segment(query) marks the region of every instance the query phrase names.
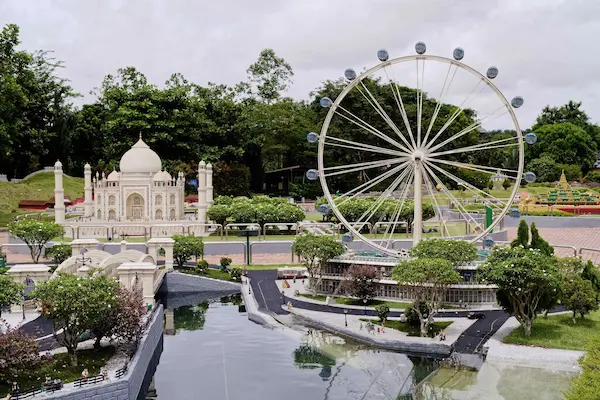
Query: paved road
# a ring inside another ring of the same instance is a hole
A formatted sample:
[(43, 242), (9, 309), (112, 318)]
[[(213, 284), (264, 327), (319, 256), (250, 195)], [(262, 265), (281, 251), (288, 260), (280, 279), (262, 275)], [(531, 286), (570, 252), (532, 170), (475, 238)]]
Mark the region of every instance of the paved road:
[[(280, 306), (290, 300), (294, 307), (309, 310), (336, 313), (343, 313), (344, 308), (306, 302), (288, 298), (283, 299), (276, 282), (276, 271), (249, 271), (248, 275), (251, 279), (252, 290), (259, 306), (259, 310), (281, 315), (290, 314)], [(462, 353), (473, 354), (478, 353), (487, 340), (504, 324), (509, 317), (504, 311), (498, 310), (484, 311), (486, 317), (478, 320), (466, 330), (463, 333), (455, 343), (455, 351)], [(466, 317), (468, 311), (439, 311), (440, 317)], [(349, 314), (356, 315), (376, 316), (375, 310), (365, 310), (358, 309), (349, 309)], [(390, 313), (390, 317), (399, 317), (403, 313), (395, 311)]]

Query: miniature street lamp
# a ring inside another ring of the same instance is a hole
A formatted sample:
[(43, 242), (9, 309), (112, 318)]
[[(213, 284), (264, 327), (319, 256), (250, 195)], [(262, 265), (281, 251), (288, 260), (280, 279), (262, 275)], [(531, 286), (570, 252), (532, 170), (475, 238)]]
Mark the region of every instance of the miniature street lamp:
[(347, 319), (348, 309), (344, 309), (343, 313), (344, 312), (345, 320), (345, 324), (346, 328), (348, 326)]
[(364, 307), (364, 315), (367, 315), (366, 307), (367, 301), (367, 299), (363, 299)]

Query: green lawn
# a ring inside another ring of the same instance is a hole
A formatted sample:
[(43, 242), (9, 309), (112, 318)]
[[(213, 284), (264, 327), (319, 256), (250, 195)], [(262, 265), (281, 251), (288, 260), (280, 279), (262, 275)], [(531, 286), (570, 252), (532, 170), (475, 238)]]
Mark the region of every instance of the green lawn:
[(242, 269), (247, 268), (245, 269), (251, 271), (254, 270), (275, 270), (279, 268), (288, 267), (302, 267), (302, 265), (300, 264), (293, 264), (289, 263), (291, 264), (252, 264), (247, 266), (243, 265), (231, 265), (231, 267), (236, 267)]
[[(18, 204), (20, 200), (47, 200), (54, 196), (54, 174), (51, 172), (38, 174), (22, 182), (16, 183), (4, 182), (0, 182), (0, 227), (6, 226), (14, 216), (25, 213), (35, 213), (35, 211), (26, 211), (18, 209)], [(65, 195), (70, 196), (72, 200), (83, 196), (84, 183), (82, 178), (65, 177), (63, 179), (63, 184), (65, 191)]]
[[(54, 355), (51, 363), (35, 371), (29, 371), (26, 376), (19, 377), (19, 384), (22, 391), (40, 387), (47, 377), (54, 379), (61, 379), (63, 383), (68, 383), (80, 378), (83, 370), (87, 368), (90, 376), (98, 375), (100, 368), (104, 366), (108, 360), (114, 353), (115, 348), (110, 346), (95, 350), (84, 350), (78, 352), (78, 366), (74, 367), (70, 366), (70, 362), (67, 353), (62, 353)], [(11, 387), (7, 379), (0, 379), (0, 393), (3, 395), (9, 392)]]
[(225, 272), (212, 268), (207, 269), (205, 272), (198, 272), (193, 268), (187, 268), (189, 267), (181, 268), (175, 267), (174, 269), (180, 272), (187, 274), (193, 275), (210, 278), (219, 280), (228, 281), (232, 281), (231, 277), (229, 273)]
[[(388, 301), (376, 300), (369, 300), (366, 305), (369, 307), (374, 307), (380, 305), (386, 305), (390, 308), (401, 309), (405, 309), (410, 303)], [(359, 299), (343, 297), (336, 297), (335, 299), (337, 304), (349, 305), (360, 306), (364, 306), (363, 301)], [(301, 294), (301, 296), (314, 300), (324, 302), (326, 301), (326, 296), (319, 295), (315, 296), (308, 294)]]
[(578, 318), (574, 325), (571, 319), (572, 314), (549, 315), (547, 319), (540, 317), (536, 318), (532, 328), (532, 335), (529, 337), (525, 337), (521, 328), (519, 327), (513, 330), (504, 340), (505, 343), (552, 348), (575, 350), (585, 350), (589, 339), (600, 334), (600, 311), (596, 311), (586, 316), (584, 320)]
[[(384, 326), (388, 329), (393, 329), (404, 332), (408, 333), (408, 336), (420, 336), (420, 328), (411, 326), (398, 320), (387, 320)], [(430, 337), (434, 337), (441, 331), (447, 328), (447, 327), (453, 323), (450, 321), (446, 321), (442, 322), (435, 322), (430, 325), (428, 335)], [(359, 320), (366, 322), (371, 322), (375, 325), (381, 325), (381, 322), (377, 319), (362, 318)]]

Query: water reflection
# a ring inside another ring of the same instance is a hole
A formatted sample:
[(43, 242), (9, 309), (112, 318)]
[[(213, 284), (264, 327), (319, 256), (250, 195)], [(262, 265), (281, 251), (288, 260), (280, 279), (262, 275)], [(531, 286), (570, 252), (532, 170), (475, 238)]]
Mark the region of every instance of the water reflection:
[(149, 391), (153, 399), (199, 399), (221, 400), (273, 399), (284, 398), (288, 400), (325, 399), (331, 400), (408, 399), (412, 388), (436, 366), (436, 361), (393, 352), (376, 350), (315, 329), (269, 329), (248, 321), (247, 316), (238, 312), (241, 301), (240, 296), (226, 296), (190, 306), (182, 306), (165, 312), (166, 334), (164, 341), (164, 351)]

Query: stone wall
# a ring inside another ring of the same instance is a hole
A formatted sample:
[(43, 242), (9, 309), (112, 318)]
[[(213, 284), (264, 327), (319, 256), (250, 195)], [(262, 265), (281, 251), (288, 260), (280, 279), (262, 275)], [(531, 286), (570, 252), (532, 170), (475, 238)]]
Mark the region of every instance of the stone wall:
[(137, 352), (129, 364), (128, 372), (124, 377), (117, 379), (113, 377), (109, 380), (104, 382), (79, 389), (70, 384), (65, 385), (65, 388), (52, 394), (40, 395), (32, 397), (32, 400), (39, 398), (57, 400), (136, 400), (144, 382), (146, 371), (155, 358), (155, 350), (160, 346), (162, 342), (164, 322), (163, 309), (162, 305), (159, 305), (153, 315), (153, 319), (148, 328), (146, 335), (142, 338)]

